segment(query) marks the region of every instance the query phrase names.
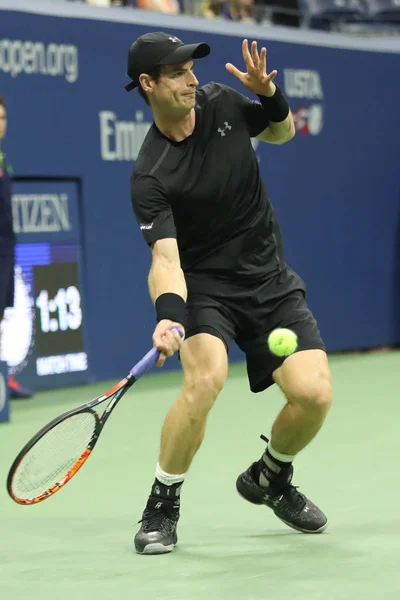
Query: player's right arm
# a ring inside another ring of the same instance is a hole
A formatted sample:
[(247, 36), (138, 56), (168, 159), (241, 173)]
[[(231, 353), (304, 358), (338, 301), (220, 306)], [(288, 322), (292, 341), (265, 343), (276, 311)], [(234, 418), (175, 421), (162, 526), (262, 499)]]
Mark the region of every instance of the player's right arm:
[(185, 279), (181, 266), (178, 248), (176, 239), (171, 238), (157, 240), (152, 246), (152, 262), (148, 280), (150, 294), (154, 304), (159, 296), (164, 293), (176, 293), (186, 301), (187, 297), (187, 291)]
[[(156, 326), (153, 336), (153, 343), (161, 353), (157, 365), (162, 367), (167, 356), (171, 356), (178, 350), (182, 340), (176, 331), (170, 332), (171, 327), (175, 325), (185, 334), (183, 319), (177, 320), (179, 311), (184, 309), (184, 304), (187, 299), (187, 291), (185, 279), (181, 266), (177, 242), (175, 238), (164, 238), (156, 241), (152, 247), (152, 262), (148, 280), (150, 295), (155, 305), (168, 313), (169, 305), (175, 314), (174, 319), (161, 319)], [(161, 304), (166, 301), (165, 308)], [(183, 302), (178, 301), (180, 297)]]
[(145, 240), (152, 250), (152, 261), (148, 281), (150, 295), (154, 303), (157, 315), (157, 324), (153, 336), (153, 344), (160, 352), (160, 357), (156, 365), (162, 366), (167, 356), (171, 356), (178, 350), (182, 340), (177, 331), (169, 331), (174, 324), (184, 333), (185, 307), (187, 296), (186, 282), (181, 266), (179, 252), (176, 237), (176, 231), (171, 207), (164, 188), (160, 181), (155, 177), (147, 174), (135, 173), (131, 183), (131, 201), (139, 225)]

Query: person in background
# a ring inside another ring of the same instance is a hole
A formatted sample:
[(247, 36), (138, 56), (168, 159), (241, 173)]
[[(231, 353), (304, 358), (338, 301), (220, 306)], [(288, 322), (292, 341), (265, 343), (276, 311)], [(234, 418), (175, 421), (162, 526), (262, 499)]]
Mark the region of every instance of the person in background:
[(207, 0), (200, 5), (199, 15), (209, 19), (216, 18), (226, 18), (230, 20), (239, 21), (246, 23), (254, 23), (255, 21), (253, 17), (253, 8), (254, 0), (231, 0), (227, 1), (215, 0)]
[[(7, 128), (7, 117), (6, 104), (4, 98), (0, 96), (0, 337), (1, 335), (1, 323), (4, 317), (5, 308), (14, 306), (14, 259), (15, 237), (13, 227), (11, 201), (11, 166), (7, 163), (5, 155), (2, 151), (2, 141), (5, 136)], [(28, 398), (32, 396), (32, 392), (19, 384), (11, 374), (8, 378), (8, 385), (11, 398)]]
[(180, 8), (178, 0), (137, 0), (136, 5), (137, 8), (151, 11), (169, 14), (176, 14), (180, 13)]

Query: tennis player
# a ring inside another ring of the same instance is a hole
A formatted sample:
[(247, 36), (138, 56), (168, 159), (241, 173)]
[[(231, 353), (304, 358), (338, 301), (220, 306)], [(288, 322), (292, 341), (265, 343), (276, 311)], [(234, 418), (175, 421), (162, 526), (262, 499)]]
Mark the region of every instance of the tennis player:
[[(307, 305), (304, 281), (285, 263), (280, 229), (261, 177), (251, 137), (272, 144), (284, 144), (295, 136), (295, 128), (287, 100), (274, 81), (277, 71), (267, 72), (265, 47), (259, 53), (255, 41), (249, 50), (247, 39), (241, 44), (245, 68), (243, 72), (228, 62), (226, 67), (256, 98), (250, 99), (226, 85), (211, 82), (200, 89), (194, 71), (194, 61), (207, 56), (211, 50), (206, 43), (186, 44), (173, 35), (156, 31), (138, 38), (128, 52), (128, 92), (136, 87), (152, 110), (154, 121), (143, 144), (131, 177), (131, 199), (138, 224), (153, 254), (148, 285), (158, 318), (152, 341), (161, 353), (158, 366), (179, 350), (185, 379), (179, 395), (166, 416), (161, 435), (161, 447), (153, 485), (134, 541), (137, 553), (153, 554), (169, 552), (176, 546), (181, 488), (193, 458), (203, 439), (208, 414), (225, 382), (227, 375), (229, 347), (234, 339), (245, 354), (250, 388), (256, 394), (276, 383), (286, 396), (286, 403), (273, 424), (270, 439), (262, 456), (237, 478), (236, 485), (239, 494), (251, 503), (267, 505), (287, 525), (302, 532), (319, 533), (327, 527), (326, 515), (292, 484), (293, 461), (298, 453), (311, 442), (326, 418), (332, 399), (330, 375), (325, 348), (315, 320)], [(267, 336), (275, 327), (288, 327), (298, 335), (298, 352), (285, 359), (274, 356), (268, 351)], [(186, 331), (183, 343), (176, 332), (168, 332), (173, 324)]]

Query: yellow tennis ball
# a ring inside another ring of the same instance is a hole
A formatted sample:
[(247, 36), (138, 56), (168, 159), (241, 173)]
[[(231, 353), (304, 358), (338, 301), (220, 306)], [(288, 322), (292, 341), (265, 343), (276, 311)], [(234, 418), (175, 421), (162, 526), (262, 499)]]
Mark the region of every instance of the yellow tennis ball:
[(274, 354), (281, 357), (284, 356), (288, 356), (292, 354), (296, 351), (297, 347), (297, 337), (296, 333), (289, 329), (283, 328), (277, 328), (271, 332), (268, 338), (268, 343), (270, 351)]

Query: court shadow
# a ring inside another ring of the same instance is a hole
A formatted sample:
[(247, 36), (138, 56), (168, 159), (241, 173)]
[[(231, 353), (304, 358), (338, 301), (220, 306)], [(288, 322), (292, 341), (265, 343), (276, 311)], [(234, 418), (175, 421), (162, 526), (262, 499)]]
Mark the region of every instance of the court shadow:
[[(294, 530), (288, 530), (290, 531), (275, 532), (277, 531), (271, 532), (265, 532), (253, 533), (242, 536), (249, 539), (266, 539), (276, 538), (278, 539), (284, 537), (291, 537), (302, 536), (307, 535), (301, 533)], [(323, 533), (324, 536), (329, 535), (329, 530)], [(314, 535), (312, 537), (315, 537), (315, 533)], [(309, 534), (308, 537), (311, 537)]]
[(218, 538), (215, 533), (195, 538), (194, 542), (182, 541), (177, 549), (181, 558), (185, 557), (189, 560), (196, 560), (210, 564), (217, 560), (221, 566), (221, 561), (225, 561), (230, 570), (236, 562), (242, 565), (248, 561), (256, 565), (266, 560), (279, 562), (283, 557), (294, 562), (298, 560), (310, 559), (315, 562), (320, 561), (324, 562), (330, 558), (336, 558), (340, 556), (343, 560), (354, 558), (355, 554), (359, 553), (359, 549), (349, 548), (348, 540), (336, 537), (328, 532), (316, 535), (304, 534), (294, 531), (276, 531), (248, 533), (244, 532), (233, 536), (231, 532), (218, 530)]

